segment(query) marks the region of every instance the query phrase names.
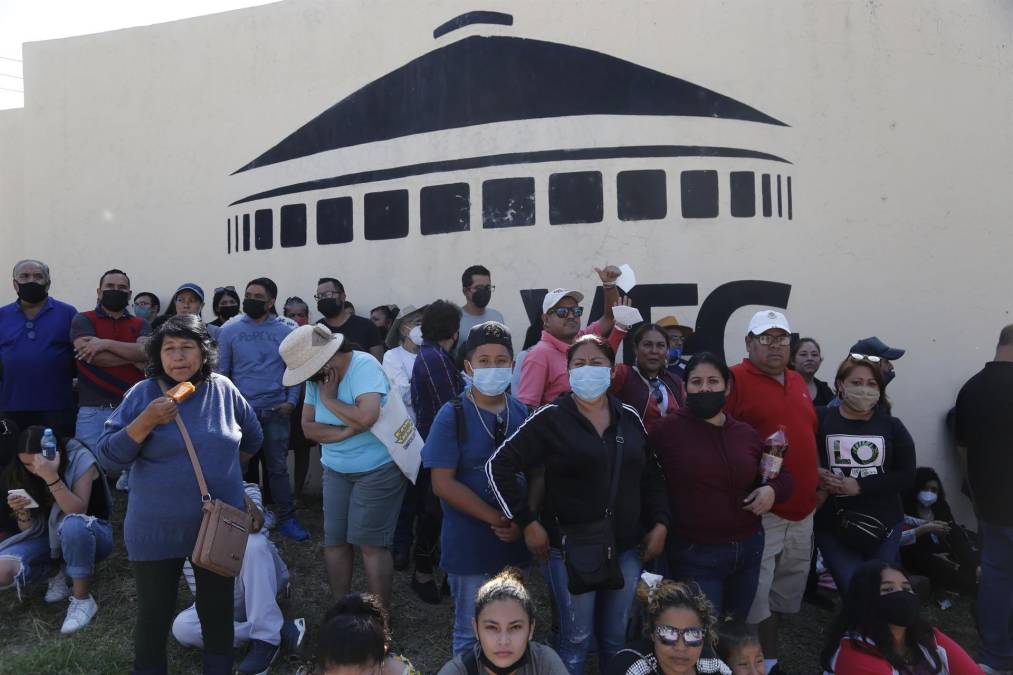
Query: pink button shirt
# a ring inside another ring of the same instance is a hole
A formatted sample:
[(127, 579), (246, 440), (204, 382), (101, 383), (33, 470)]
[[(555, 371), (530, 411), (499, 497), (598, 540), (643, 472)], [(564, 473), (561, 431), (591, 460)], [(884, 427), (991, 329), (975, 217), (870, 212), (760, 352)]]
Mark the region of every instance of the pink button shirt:
[[(571, 343), (565, 343), (543, 330), (540, 341), (529, 350), (522, 363), (518, 390), (514, 393), (515, 397), (527, 405), (537, 407), (550, 402), (561, 394), (570, 390), (566, 357), (566, 353)], [(627, 332), (615, 326), (608, 339), (610, 345), (617, 350)], [(589, 334), (601, 335), (599, 322), (595, 321), (579, 332), (577, 337)]]

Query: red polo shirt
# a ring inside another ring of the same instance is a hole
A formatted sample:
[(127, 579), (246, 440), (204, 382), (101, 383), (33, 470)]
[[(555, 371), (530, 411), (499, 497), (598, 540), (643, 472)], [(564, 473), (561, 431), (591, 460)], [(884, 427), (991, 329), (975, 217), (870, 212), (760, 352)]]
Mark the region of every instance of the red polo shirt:
[(785, 427), (789, 444), (784, 461), (794, 480), (794, 488), (790, 497), (772, 508), (772, 513), (789, 520), (802, 520), (812, 512), (816, 505), (816, 491), (818, 483), (816, 437), (818, 422), (808, 388), (801, 376), (793, 370), (784, 371), (784, 385), (758, 369), (747, 358), (743, 363), (730, 367), (735, 379), (724, 410), (735, 418), (748, 423), (765, 439), (781, 425)]

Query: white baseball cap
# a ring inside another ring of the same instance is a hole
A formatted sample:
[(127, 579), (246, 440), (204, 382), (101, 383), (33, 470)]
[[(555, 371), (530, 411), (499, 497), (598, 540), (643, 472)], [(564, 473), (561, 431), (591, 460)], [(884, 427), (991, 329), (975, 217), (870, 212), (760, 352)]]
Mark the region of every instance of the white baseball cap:
[(583, 294), (577, 291), (560, 288), (557, 288), (548, 292), (544, 297), (543, 302), (543, 314), (547, 313), (560, 302), (563, 298), (568, 297), (573, 298), (575, 302), (579, 304), (584, 298)]
[(750, 322), (748, 333), (755, 335), (759, 335), (770, 329), (778, 328), (790, 333), (792, 332), (787, 319), (783, 313), (773, 310), (767, 309), (755, 313)]

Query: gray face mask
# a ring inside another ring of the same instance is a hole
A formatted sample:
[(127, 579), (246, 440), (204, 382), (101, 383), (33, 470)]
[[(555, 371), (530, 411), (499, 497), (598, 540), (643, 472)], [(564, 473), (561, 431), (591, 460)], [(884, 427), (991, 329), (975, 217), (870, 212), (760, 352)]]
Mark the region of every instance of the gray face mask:
[(846, 386), (842, 388), (842, 400), (851, 408), (860, 412), (869, 412), (876, 406), (880, 398), (880, 392), (878, 388), (865, 386), (849, 387)]

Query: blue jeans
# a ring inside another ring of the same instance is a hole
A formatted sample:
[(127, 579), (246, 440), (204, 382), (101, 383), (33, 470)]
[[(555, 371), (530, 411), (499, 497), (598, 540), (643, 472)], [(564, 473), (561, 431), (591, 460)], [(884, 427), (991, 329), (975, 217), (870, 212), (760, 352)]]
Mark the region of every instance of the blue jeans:
[(112, 527), (109, 522), (97, 518), (75, 514), (65, 516), (59, 527), (59, 536), (62, 554), (66, 567), (66, 575), (73, 579), (91, 577), (94, 571), (95, 564), (108, 557), (112, 549), (113, 541)]
[(764, 531), (761, 526), (756, 534), (739, 542), (715, 545), (694, 543), (670, 533), (668, 541), (669, 561), (669, 577), (680, 581), (695, 581), (714, 606), (717, 615), (729, 614), (739, 621), (745, 621), (756, 594), (764, 546)]
[(981, 577), (977, 601), (977, 620), (981, 643), (978, 661), (998, 670), (1013, 669), (1013, 528), (992, 525), (979, 519), (979, 534), (981, 546)]
[(597, 591), (574, 595), (569, 593), (567, 570), (560, 550), (553, 548), (550, 552), (546, 577), (558, 611), (560, 634), (558, 652), (570, 675), (583, 675), (587, 656), (593, 636), (597, 645), (599, 660), (599, 672), (603, 673), (607, 664), (625, 645), (626, 629), (637, 583), (643, 567), (639, 552), (634, 548), (620, 554), (619, 561), (625, 584), (622, 589), (611, 591)]
[(447, 578), (454, 604), (455, 612), (452, 639), (453, 657), (471, 651), (477, 641), (471, 621), (474, 617), (475, 599), (478, 590), (493, 575), (489, 574), (461, 575), (447, 573)]
[(846, 595), (847, 589), (854, 572), (865, 562), (872, 560), (879, 560), (897, 564), (899, 554), (901, 533), (903, 526), (902, 522), (894, 525), (891, 533), (875, 552), (870, 555), (864, 555), (850, 547), (838, 538), (834, 529), (817, 528), (814, 533), (816, 544), (822, 554), (824, 562), (831, 574), (842, 597)]
[(262, 409), (256, 411), (263, 430), (264, 438), (261, 450), (267, 470), (267, 481), (269, 485), (275, 513), (280, 522), (292, 516), (294, 509), (292, 492), (287, 467), (287, 461), (290, 431), (290, 423), (289, 416), (271, 409)]
[(99, 438), (103, 434), (105, 421), (112, 415), (114, 408), (106, 406), (81, 406), (78, 411), (74, 437), (94, 452)]

